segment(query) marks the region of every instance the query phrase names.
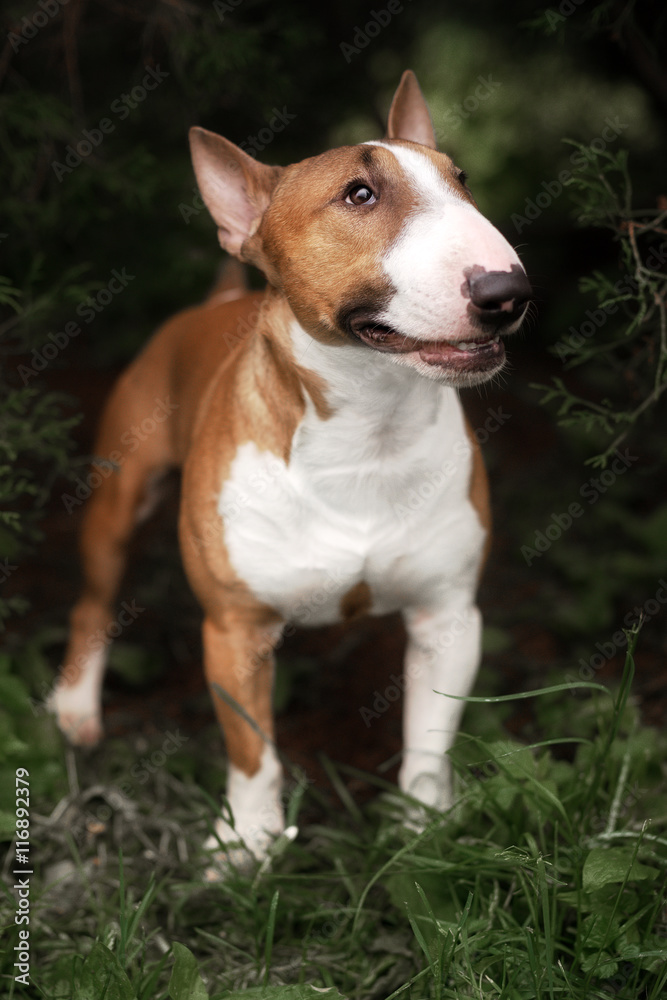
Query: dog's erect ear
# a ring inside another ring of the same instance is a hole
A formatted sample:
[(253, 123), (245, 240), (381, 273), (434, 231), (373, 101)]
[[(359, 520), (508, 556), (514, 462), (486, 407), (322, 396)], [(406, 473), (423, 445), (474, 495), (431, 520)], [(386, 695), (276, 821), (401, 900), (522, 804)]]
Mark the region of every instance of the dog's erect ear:
[(407, 69), (403, 74), (393, 99), (388, 116), (386, 138), (391, 139), (406, 139), (436, 149), (437, 145), (434, 131), (427, 105), (414, 73)]
[(243, 260), (261, 267), (261, 249), (253, 244), (252, 238), (268, 205), (282, 170), (259, 163), (232, 143), (220, 136), (198, 127), (192, 127), (189, 134), (192, 159), (199, 189), (207, 208), (218, 227), (220, 244), (225, 250)]

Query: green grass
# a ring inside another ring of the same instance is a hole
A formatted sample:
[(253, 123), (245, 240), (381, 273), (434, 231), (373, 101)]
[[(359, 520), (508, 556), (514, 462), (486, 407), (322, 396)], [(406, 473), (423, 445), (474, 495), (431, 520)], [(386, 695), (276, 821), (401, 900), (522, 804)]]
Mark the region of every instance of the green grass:
[[(667, 991), (667, 907), (664, 893), (667, 868), (667, 795), (664, 779), (665, 740), (640, 725), (630, 694), (634, 659), (628, 654), (622, 685), (613, 696), (599, 685), (557, 686), (534, 700), (542, 742), (530, 747), (508, 739), (498, 725), (502, 705), (473, 700), (466, 717), (469, 735), (461, 738), (453, 754), (460, 798), (449, 815), (435, 815), (422, 834), (409, 833), (400, 825), (401, 795), (387, 784), (371, 805), (361, 810), (349, 797), (341, 770), (330, 765), (331, 795), (294, 783), (293, 811), (299, 810), (300, 836), (275, 858), (272, 869), (232, 875), (218, 884), (204, 885), (198, 852), (221, 775), (211, 774), (207, 746), (174, 755), (145, 788), (132, 795), (113, 794), (133, 758), (124, 743), (107, 744), (103, 758), (69, 758), (70, 783), (76, 759), (81, 790), (56, 803), (51, 819), (35, 806), (32, 816), (33, 859), (31, 934), (33, 984), (28, 991), (13, 984), (14, 900), (8, 891), (0, 902), (5, 944), (0, 995), (95, 1000), (198, 1000), (241, 997), (286, 1000), (326, 997), (432, 1000), (467, 997), (512, 1000), (659, 1000)], [(55, 888), (45, 884), (59, 874)]]

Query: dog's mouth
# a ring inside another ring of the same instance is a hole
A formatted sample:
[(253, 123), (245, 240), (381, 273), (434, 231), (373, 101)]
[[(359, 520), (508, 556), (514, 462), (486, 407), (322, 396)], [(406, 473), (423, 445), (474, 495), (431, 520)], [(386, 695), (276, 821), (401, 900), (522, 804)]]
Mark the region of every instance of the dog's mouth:
[(428, 365), (460, 371), (475, 372), (479, 373), (498, 369), (505, 359), (505, 350), (499, 332), (484, 334), (480, 332), (468, 338), (457, 341), (445, 340), (427, 341), (409, 337), (385, 325), (374, 322), (360, 316), (351, 318), (349, 326), (353, 336), (375, 350), (386, 353), (401, 354), (415, 354)]

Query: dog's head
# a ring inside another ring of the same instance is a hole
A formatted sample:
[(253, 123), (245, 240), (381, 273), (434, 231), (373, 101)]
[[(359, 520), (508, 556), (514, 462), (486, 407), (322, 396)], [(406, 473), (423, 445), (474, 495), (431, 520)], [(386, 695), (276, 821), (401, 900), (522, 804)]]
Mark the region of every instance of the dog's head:
[(312, 337), (331, 344), (354, 343), (361, 349), (379, 351), (429, 377), (454, 385), (477, 384), (497, 373), (506, 359), (501, 337), (517, 331), (526, 313), (531, 292), (527, 276), (513, 248), (479, 212), (462, 173), (445, 154), (438, 152), (428, 109), (414, 74), (406, 70), (392, 102), (385, 140), (338, 148), (284, 168), (263, 166), (230, 142), (198, 127), (190, 132), (193, 161), (201, 194), (219, 229), (220, 243), (228, 252), (261, 268), (270, 282), (285, 295), (299, 323)]

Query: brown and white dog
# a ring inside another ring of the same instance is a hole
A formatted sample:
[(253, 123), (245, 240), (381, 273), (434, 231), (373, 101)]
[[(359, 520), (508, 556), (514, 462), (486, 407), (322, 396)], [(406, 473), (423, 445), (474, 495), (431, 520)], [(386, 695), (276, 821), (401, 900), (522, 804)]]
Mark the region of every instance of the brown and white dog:
[[(462, 413), (456, 387), (480, 384), (500, 371), (505, 361), (502, 337), (518, 330), (528, 307), (530, 286), (514, 249), (478, 211), (462, 172), (437, 147), (428, 111), (414, 74), (404, 73), (389, 112), (386, 139), (331, 150), (285, 168), (263, 166), (225, 139), (197, 127), (190, 132), (197, 182), (227, 252), (262, 269), (269, 283), (264, 293), (218, 296), (167, 321), (116, 385), (103, 417), (94, 460), (108, 473), (88, 501), (82, 536), (84, 591), (74, 610), (64, 667), (51, 699), (60, 726), (72, 743), (93, 744), (101, 738), (101, 692), (106, 650), (91, 640), (114, 621), (113, 604), (124, 568), (127, 539), (145, 510), (155, 478), (173, 466), (183, 467), (179, 536), (187, 575), (204, 611), (204, 668), (226, 741), (229, 762), (227, 795), (234, 823), (218, 818), (212, 847), (242, 843), (257, 858), (264, 856), (283, 827), (280, 765), (273, 741), (272, 701), (273, 649), (286, 624), (328, 625), (360, 615), (402, 611), (408, 634), (401, 789), (423, 804), (442, 810), (452, 801), (447, 752), (455, 736), (464, 703), (437, 693), (465, 696), (471, 689), (479, 661), (481, 623), (474, 597), (490, 529), (486, 478), (478, 448)], [(167, 398), (173, 411), (143, 442), (123, 446), (123, 434)]]

